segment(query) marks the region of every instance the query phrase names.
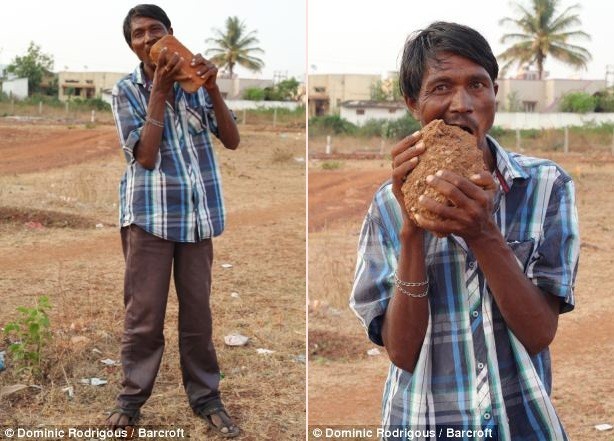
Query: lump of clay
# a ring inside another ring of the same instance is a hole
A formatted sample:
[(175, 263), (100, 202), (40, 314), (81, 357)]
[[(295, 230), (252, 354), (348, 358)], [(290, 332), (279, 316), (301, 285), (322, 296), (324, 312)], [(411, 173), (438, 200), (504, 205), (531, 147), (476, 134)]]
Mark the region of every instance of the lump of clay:
[(401, 189), (404, 195), (405, 207), (411, 219), (415, 221), (414, 215), (419, 214), (426, 219), (440, 220), (439, 216), (421, 208), (418, 203), (418, 199), (422, 194), (441, 203), (452, 205), (446, 198), (426, 183), (426, 177), (434, 174), (439, 170), (449, 170), (467, 178), (485, 169), (481, 150), (477, 146), (476, 137), (457, 126), (447, 125), (443, 120), (433, 120), (421, 130), (422, 134), (422, 140), (425, 146), (425, 152), (420, 155), (418, 164), (409, 174)]

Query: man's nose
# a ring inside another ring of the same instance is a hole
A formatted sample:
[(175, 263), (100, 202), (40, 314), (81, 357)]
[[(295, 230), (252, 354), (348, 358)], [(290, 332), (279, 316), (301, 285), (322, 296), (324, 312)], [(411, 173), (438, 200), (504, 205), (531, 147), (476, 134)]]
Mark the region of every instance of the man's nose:
[(471, 96), (465, 88), (459, 87), (454, 93), (451, 99), (450, 106), (450, 110), (455, 112), (464, 113), (473, 111), (473, 101)]

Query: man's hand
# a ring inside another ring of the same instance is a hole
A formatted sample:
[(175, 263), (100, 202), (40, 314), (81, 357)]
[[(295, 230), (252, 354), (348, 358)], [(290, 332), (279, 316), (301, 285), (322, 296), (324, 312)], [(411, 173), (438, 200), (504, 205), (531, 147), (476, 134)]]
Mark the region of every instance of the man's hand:
[(208, 91), (214, 89), (217, 85), (216, 81), (218, 70), (216, 66), (210, 61), (206, 59), (198, 52), (191, 61), (191, 67), (198, 67), (196, 74), (201, 78), (205, 80), (203, 85)]
[(403, 139), (391, 149), (392, 161), (392, 190), (401, 208), (405, 222), (405, 228), (415, 229), (416, 225), (411, 221), (405, 208), (404, 197), (401, 188), (407, 177), (419, 162), (419, 155), (425, 152), (424, 142), (420, 142), (421, 136), (421, 132), (417, 131)]
[(160, 53), (154, 75), (153, 83), (153, 87), (162, 92), (168, 93), (172, 89), (174, 82), (189, 78), (180, 74), (182, 65), (186, 61), (176, 52), (169, 54), (168, 52), (168, 48), (164, 47)]
[(491, 174), (485, 171), (475, 175), (468, 179), (450, 171), (440, 170), (434, 175), (427, 177), (427, 183), (448, 199), (452, 205), (443, 204), (424, 196), (420, 197), (419, 204), (427, 210), (439, 216), (444, 220), (435, 220), (427, 219), (421, 216), (415, 216), (420, 227), (444, 235), (453, 233), (467, 240), (478, 238), (485, 232), (497, 228), (492, 217), (494, 198), (497, 186)]

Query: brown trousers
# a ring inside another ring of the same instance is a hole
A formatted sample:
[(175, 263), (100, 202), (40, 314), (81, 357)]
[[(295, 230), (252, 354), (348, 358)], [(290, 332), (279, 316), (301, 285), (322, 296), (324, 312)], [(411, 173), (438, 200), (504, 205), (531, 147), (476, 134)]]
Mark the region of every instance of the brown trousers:
[(209, 302), (211, 283), (211, 270), (213, 255), (212, 243), (210, 239), (195, 243), (181, 243), (164, 240), (148, 233), (135, 225), (121, 228), (122, 245), (126, 264), (124, 287), (125, 318), (121, 352), (121, 358), (124, 377), (122, 384), (123, 388), (117, 399), (118, 406), (127, 409), (139, 409), (151, 395), (155, 379), (158, 372), (164, 348), (164, 320), (172, 268), (179, 304), (179, 343), (180, 361), (184, 387), (191, 407), (195, 409), (219, 399), (220, 372), (212, 339), (212, 320)]

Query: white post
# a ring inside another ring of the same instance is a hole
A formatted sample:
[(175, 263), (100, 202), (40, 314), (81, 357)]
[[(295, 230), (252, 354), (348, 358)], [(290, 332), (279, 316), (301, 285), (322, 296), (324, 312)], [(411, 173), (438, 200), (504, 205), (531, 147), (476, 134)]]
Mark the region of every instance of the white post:
[(11, 112), (10, 112), (13, 116), (14, 114), (14, 106), (15, 102), (14, 99), (11, 99)]
[(516, 149), (518, 152), (521, 148), (521, 140), (520, 129), (517, 128), (516, 131)]
[(65, 103), (65, 113), (68, 114), (69, 110), (69, 103), (68, 99)]
[(326, 142), (326, 149), (325, 153), (330, 156), (332, 148), (331, 147), (331, 136), (329, 135), (327, 135)]
[(39, 101), (39, 110), (38, 112), (40, 116), (42, 113), (43, 104), (42, 101)]
[(242, 124), (245, 125), (246, 123), (246, 110), (244, 107), (243, 112)]
[(273, 127), (276, 127), (277, 119), (277, 108), (274, 108), (273, 121)]
[(380, 141), (380, 155), (383, 155), (384, 153), (384, 151), (385, 143), (383, 138), (381, 138)]
[(95, 123), (95, 117), (96, 113), (95, 110), (92, 110), (91, 113), (91, 123)]
[(566, 155), (569, 151), (569, 131), (567, 126), (565, 126), (564, 129), (564, 152)]
[(613, 130), (612, 137), (612, 141), (611, 148), (612, 148), (611, 152), (614, 156), (614, 128)]

